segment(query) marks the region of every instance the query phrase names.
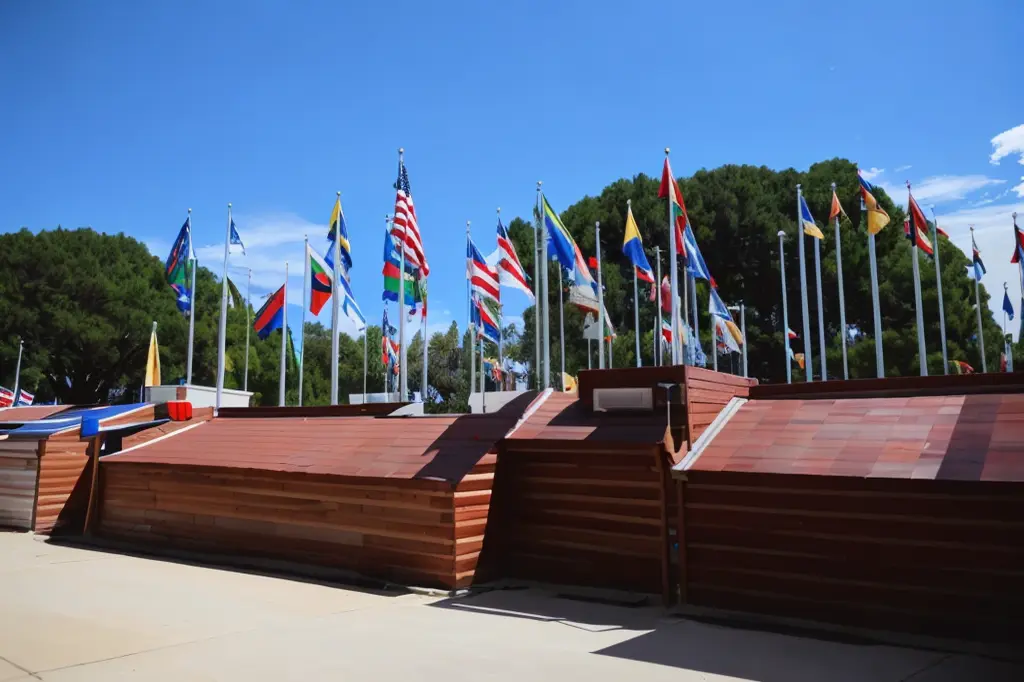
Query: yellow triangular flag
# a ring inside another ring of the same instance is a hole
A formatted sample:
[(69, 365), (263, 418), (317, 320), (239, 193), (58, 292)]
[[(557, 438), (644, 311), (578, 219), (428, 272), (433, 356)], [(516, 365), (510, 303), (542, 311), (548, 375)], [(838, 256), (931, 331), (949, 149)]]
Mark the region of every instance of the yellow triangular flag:
[(154, 321), (151, 334), (151, 338), (148, 352), (145, 381), (145, 386), (157, 386), (161, 385), (161, 373), (159, 353), (156, 330), (158, 324)]

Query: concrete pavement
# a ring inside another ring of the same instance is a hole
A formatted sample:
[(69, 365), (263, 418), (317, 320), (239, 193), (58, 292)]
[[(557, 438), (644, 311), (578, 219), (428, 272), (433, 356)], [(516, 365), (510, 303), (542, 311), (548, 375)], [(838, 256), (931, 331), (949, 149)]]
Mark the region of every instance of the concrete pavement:
[(39, 680), (58, 682), (141, 680), (154, 681), (371, 680), (480, 681), (543, 680), (620, 681), (759, 680), (765, 682), (809, 682), (1003, 680), (1024, 680), (1024, 669), (1010, 664), (961, 655), (877, 645), (843, 643), (725, 627), (665, 616), (659, 608), (632, 608), (567, 600), (536, 589), (488, 592), (464, 599), (441, 599), (412, 594), (380, 593), (47, 544), (28, 534), (0, 533), (0, 682)]

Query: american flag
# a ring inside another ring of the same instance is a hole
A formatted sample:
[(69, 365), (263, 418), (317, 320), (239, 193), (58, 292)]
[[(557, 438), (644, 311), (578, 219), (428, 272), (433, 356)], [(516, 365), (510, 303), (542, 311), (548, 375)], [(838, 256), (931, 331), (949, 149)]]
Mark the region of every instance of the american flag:
[(4, 387), (0, 386), (0, 407), (9, 407), (13, 404), (14, 400), (14, 392), (11, 390)]
[(392, 235), (398, 245), (402, 245), (405, 255), (406, 262), (413, 267), (419, 269), (422, 277), (427, 277), (429, 273), (429, 268), (423, 247), (406, 168), (404, 162), (400, 161), (399, 174), (396, 184), (396, 199), (395, 214), (392, 230)]

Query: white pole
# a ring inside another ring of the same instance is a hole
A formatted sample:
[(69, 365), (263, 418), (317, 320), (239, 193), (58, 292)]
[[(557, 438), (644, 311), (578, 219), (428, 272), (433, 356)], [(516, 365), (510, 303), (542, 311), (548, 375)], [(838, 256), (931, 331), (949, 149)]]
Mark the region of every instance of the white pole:
[(783, 330), (785, 354), (785, 361), (787, 384), (792, 383), (791, 352), (789, 334), (788, 305), (785, 266), (784, 244), (785, 232), (781, 230), (777, 233), (779, 241), (780, 270), (782, 290), (783, 316)]
[(823, 303), (823, 298), (821, 276), (821, 267), (820, 248), (822, 239), (813, 239), (815, 250), (815, 263), (817, 294), (818, 322), (821, 374), (821, 381), (828, 381), (826, 361), (826, 356)]
[(421, 321), (423, 342), (422, 349), (422, 368), (421, 391), (421, 400), (425, 405), (427, 400), (428, 378), (428, 356), (429, 342), (427, 328), (426, 301), (424, 298), (422, 316), (422, 323)]
[(588, 349), (587, 356), (588, 366), (588, 370), (592, 368), (592, 351), (591, 342), (592, 344), (590, 337), (587, 340)]
[[(471, 373), (470, 381), (469, 385), (471, 394), (476, 384), (475, 371), (475, 348), (472, 318), (473, 297), (472, 292), (472, 283), (470, 277), (467, 277), (467, 330), (470, 334), (468, 343), (469, 349), (469, 362)], [(466, 225), (467, 261), (467, 269), (471, 267), (469, 260), (469, 252), (471, 240), (471, 221), (467, 220)]]
[(940, 335), (943, 363), (944, 374), (949, 375), (949, 369), (944, 312), (944, 302), (942, 292), (942, 285), (937, 220), (933, 206), (931, 206), (933, 217), (933, 227), (931, 232), (935, 265), (936, 277), (936, 289), (938, 301), (940, 328)]
[(192, 263), (191, 281), (189, 297), (190, 306), (189, 317), (189, 329), (187, 351), (186, 385), (192, 385), (192, 376), (194, 340), (194, 332), (196, 293), (196, 280), (197, 260), (194, 256), (194, 247), (192, 233), (191, 213), (192, 209), (188, 208), (188, 225), (190, 250), (189, 257)]
[[(636, 267), (634, 264), (631, 268), (633, 272), (634, 313), (636, 365), (638, 367), (642, 367), (639, 319), (639, 309), (638, 284), (636, 271)], [(627, 199), (627, 214), (631, 214), (631, 199)]]
[[(682, 302), (683, 322), (689, 329), (689, 312), (688, 284), (690, 281), (690, 277), (685, 266), (682, 272)], [(690, 358), (691, 353), (683, 352), (682, 349), (683, 341), (681, 337), (679, 341), (681, 348), (681, 362), (686, 365)], [(694, 363), (696, 362), (696, 353), (693, 351), (692, 356)], [(695, 293), (695, 281), (692, 284)], [(696, 318), (696, 308), (694, 308), (694, 315)], [(694, 343), (699, 344), (699, 339)], [(695, 351), (695, 348), (691, 350)]]
[(230, 243), (231, 218), (231, 203), (228, 203), (228, 211), (225, 240), (222, 285), (222, 293), (218, 334), (218, 362), (216, 382), (216, 392), (215, 406), (218, 410), (221, 406), (225, 369), (226, 335), (228, 289), (227, 282), (227, 273)]
[(541, 198), (541, 181), (538, 181), (536, 192), (537, 222), (533, 231), (534, 241), (533, 249), (534, 257), (534, 274), (533, 278), (535, 299), (535, 356), (534, 369), (536, 380), (535, 388), (539, 391), (542, 384), (541, 377), (541, 332), (540, 319), (542, 307), (539, 267), (540, 259), (540, 250), (539, 241), (544, 235), (543, 230), (544, 222)]
[[(339, 405), (339, 395), (340, 311), (340, 297), (341, 287), (340, 282), (341, 270), (340, 229), (341, 213), (339, 210), (338, 224), (335, 230), (333, 248), (332, 296), (331, 349), (331, 405)], [(340, 202), (341, 191), (336, 191), (336, 201)]]
[[(398, 295), (399, 301), (400, 324), (399, 331), (400, 338), (399, 369), (399, 385), (400, 401), (405, 402), (408, 398), (407, 361), (407, 347), (405, 331), (406, 323), (405, 294), (405, 254), (407, 219), (403, 223), (401, 245), (401, 255), (399, 275), (399, 291)], [(404, 149), (399, 147), (399, 175), (403, 166)]]
[(564, 325), (563, 290), (562, 269), (561, 264), (557, 267), (558, 275), (558, 289), (559, 311), (560, 339), (560, 375), (556, 383), (561, 386), (564, 379), (565, 369), (565, 348)]
[(813, 382), (812, 344), (810, 334), (810, 325), (806, 279), (805, 250), (805, 238), (802, 219), (801, 206), (801, 185), (797, 184), (798, 245), (801, 293), (802, 319), (804, 346), (806, 382)]
[[(841, 341), (843, 364), (843, 376), (845, 380), (849, 379), (848, 355), (847, 346), (847, 331), (845, 307), (845, 301), (842, 264), (840, 222), (838, 214), (834, 219), (834, 226), (836, 242), (836, 258), (839, 295)], [(835, 195), (836, 184), (832, 183), (831, 187)]]
[(661, 289), (661, 271), (660, 246), (655, 246), (656, 264), (656, 281), (655, 285), (656, 297), (656, 308), (654, 336), (654, 364), (660, 367), (663, 363), (662, 352), (662, 331), (661, 318), (662, 312)]
[[(367, 385), (368, 363), (368, 325), (364, 325), (363, 335), (364, 339), (364, 344), (363, 353), (364, 357), (363, 368), (363, 399), (364, 405), (367, 401)], [(303, 351), (304, 349), (304, 342), (303, 344)]]
[(718, 322), (713, 315), (709, 315), (709, 319), (712, 333), (711, 345), (713, 364), (713, 370), (717, 372), (718, 370), (718, 345), (717, 341), (718, 333)]
[[(915, 242), (912, 246), (912, 259), (914, 280), (915, 294), (916, 319), (919, 355), (919, 366), (920, 376), (928, 376), (926, 352), (923, 323), (923, 315), (918, 257), (918, 249)], [(917, 230), (916, 225), (911, 224), (911, 230)]]
[[(679, 314), (677, 249), (674, 220), (672, 205), (672, 188), (669, 186), (668, 213), (670, 275), (671, 324), (673, 330), (671, 356), (671, 365), (681, 364), (681, 341), (679, 331)], [(666, 162), (670, 153), (670, 148), (665, 148)], [(675, 178), (669, 178), (671, 183)]]
[(285, 265), (284, 299), (282, 310), (282, 335), (280, 361), (279, 384), (279, 406), (286, 406), (286, 354), (288, 327), (287, 326), (287, 291), (288, 269), (288, 263), (286, 260)]
[[(702, 347), (699, 332), (699, 313), (696, 284), (696, 277), (691, 274), (688, 275), (684, 273), (684, 281), (688, 276), (690, 283), (690, 290), (691, 304), (693, 312), (692, 327), (694, 343), (694, 362), (696, 365), (696, 351)], [(672, 334), (678, 334), (679, 329), (675, 329)], [(712, 347), (715, 346), (713, 341)]]
[(604, 336), (604, 316), (603, 293), (603, 284), (601, 268), (600, 233), (600, 222), (595, 222), (595, 239), (596, 249), (597, 271), (598, 295), (599, 309), (597, 313), (599, 338), (599, 369), (605, 369)]
[[(873, 312), (873, 318), (876, 358), (876, 378), (884, 378), (885, 374), (883, 354), (881, 320), (880, 309), (877, 264), (875, 242), (875, 236), (868, 231), (868, 244)], [(866, 211), (866, 206), (862, 196), (861, 201), (861, 209), (862, 221)]]
[[(983, 327), (982, 323), (983, 321), (980, 297), (980, 280), (975, 276), (976, 311), (978, 332), (978, 341), (982, 367), (982, 372), (987, 374), (987, 369), (986, 356), (984, 342)], [(974, 240), (973, 234), (974, 230), (973, 224), (970, 228), (973, 246)]]
[(747, 347), (747, 342), (745, 322), (745, 304), (741, 302), (740, 306), (741, 328), (741, 335), (743, 340), (742, 355), (742, 361), (743, 377), (748, 378)]
[(24, 344), (23, 339), (19, 339), (19, 350), (14, 383), (13, 406), (17, 406), (20, 401), (20, 371)]
[[(1006, 371), (1012, 371), (1010, 368), (1010, 348), (1006, 340), (1007, 314), (1004, 307), (1003, 312), (1003, 321), (1002, 326), (1004, 346), (1004, 354), (1007, 358), (1006, 367)], [(1008, 296), (1008, 285), (1004, 280), (1004, 297)]]
[(481, 410), (481, 413), (486, 413), (486, 400), (485, 381), (484, 358), (484, 338), (482, 333), (479, 338), (480, 371)]
[(540, 261), (542, 292), (543, 290), (544, 312), (542, 322), (543, 333), (542, 348), (543, 372), (543, 389), (550, 388), (551, 375), (550, 356), (550, 318), (547, 308), (549, 304), (549, 287), (548, 276), (549, 268), (547, 244), (548, 240), (545, 233), (541, 238), (541, 257)]
[(246, 310), (247, 319), (246, 324), (246, 337), (245, 360), (244, 368), (243, 391), (247, 391), (249, 360), (250, 332), (251, 322), (250, 318), (251, 314), (251, 304), (250, 300), (251, 284), (251, 268), (247, 268), (247, 275)]
[(300, 332), (300, 336), (301, 344), (299, 356), (298, 401), (298, 406), (303, 406), (304, 377), (304, 362), (305, 340), (304, 336), (306, 317), (306, 311), (309, 306), (307, 298), (311, 289), (311, 282), (310, 261), (308, 239), (308, 235), (305, 235), (304, 266), (304, 282), (302, 318)]
[(608, 367), (609, 369), (613, 368), (613, 341), (614, 337), (611, 335), (609, 335), (608, 340)]

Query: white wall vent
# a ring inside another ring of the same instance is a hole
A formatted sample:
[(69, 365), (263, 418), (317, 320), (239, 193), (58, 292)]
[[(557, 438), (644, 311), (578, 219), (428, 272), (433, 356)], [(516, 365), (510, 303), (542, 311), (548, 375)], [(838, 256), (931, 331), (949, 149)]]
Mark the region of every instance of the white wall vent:
[(645, 388), (595, 388), (593, 392), (593, 408), (595, 412), (616, 412), (625, 411), (640, 412), (644, 411), (649, 412), (653, 410), (653, 390), (648, 387)]

